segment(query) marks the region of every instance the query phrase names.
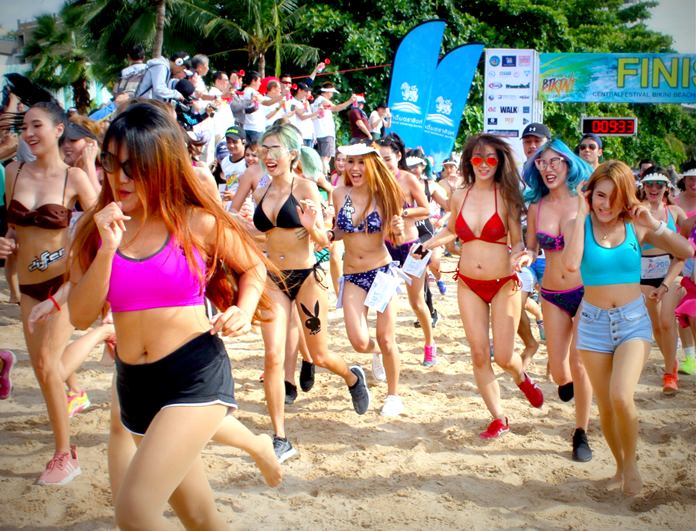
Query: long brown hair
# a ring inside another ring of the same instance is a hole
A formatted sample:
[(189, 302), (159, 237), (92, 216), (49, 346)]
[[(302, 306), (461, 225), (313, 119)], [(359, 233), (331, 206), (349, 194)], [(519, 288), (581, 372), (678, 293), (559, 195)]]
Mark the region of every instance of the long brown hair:
[(614, 185), (614, 189), (610, 198), (612, 209), (616, 204), (620, 205), (621, 210), (618, 217), (623, 220), (630, 219), (632, 209), (641, 203), (636, 195), (635, 180), (631, 168), (621, 161), (615, 160), (609, 160), (599, 165), (592, 174), (586, 186), (586, 190), (590, 191), (590, 208), (592, 205), (592, 195), (598, 182), (604, 179), (610, 180)]
[(486, 134), (480, 134), (470, 138), (465, 145), (462, 155), (460, 169), (464, 184), (468, 187), (473, 185), (476, 179), (471, 161), (474, 150), (479, 146), (486, 145), (494, 149), (499, 162), (496, 168), (493, 181), (499, 185), (501, 196), (516, 219), (525, 209), (521, 188), (523, 183), (514, 160), (514, 156), (512, 150), (508, 144), (497, 136)]
[[(114, 119), (105, 135), (103, 146), (113, 153), (119, 153), (121, 146), (125, 146), (129, 154), (130, 170), (136, 193), (144, 209), (144, 221), (153, 216), (162, 219), (169, 233), (181, 244), (191, 271), (198, 273), (202, 286), (204, 278), (194, 259), (194, 245), (207, 259), (207, 295), (222, 310), (236, 303), (238, 274), (220, 262), (220, 251), (225, 244), (225, 231), (232, 230), (243, 241), (246, 254), (241, 261), (262, 262), (273, 271), (277, 270), (261, 253), (246, 231), (224, 210), (195, 173), (186, 150), (184, 133), (168, 113), (158, 106), (147, 103), (138, 103), (128, 107)], [(116, 200), (110, 183), (105, 182), (96, 205), (84, 214), (79, 223), (71, 251), (71, 260), (77, 259), (82, 270), (86, 271), (96, 255), (100, 243), (98, 230), (94, 222), (94, 214)], [(189, 226), (190, 214), (196, 207), (216, 217), (216, 239), (212, 255), (206, 255), (203, 244), (195, 238)], [(254, 317), (260, 317), (259, 309), (270, 309), (270, 300), (267, 295), (263, 295)]]
[[(396, 237), (391, 228), (391, 220), (394, 215), (401, 215), (404, 199), (403, 191), (393, 175), (379, 155), (375, 153), (369, 153), (361, 156), (365, 164), (364, 178), (368, 189), (368, 201), (364, 210), (357, 218), (357, 224), (362, 223), (373, 203), (377, 204), (382, 214), (383, 220), (383, 225), (386, 229), (387, 238), (396, 242)], [(349, 173), (344, 171), (344, 181), (346, 186), (353, 186)]]

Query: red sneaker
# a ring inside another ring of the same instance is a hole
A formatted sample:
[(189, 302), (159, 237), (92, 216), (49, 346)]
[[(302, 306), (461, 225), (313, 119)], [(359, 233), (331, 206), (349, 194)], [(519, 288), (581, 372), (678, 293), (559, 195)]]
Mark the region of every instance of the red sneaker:
[(666, 395), (671, 395), (675, 394), (678, 390), (678, 378), (676, 374), (665, 373), (663, 376), (663, 393)]
[(485, 431), (479, 434), (480, 438), (485, 439), (492, 439), (497, 438), (505, 433), (509, 432), (509, 422), (506, 416), (504, 421), (500, 419), (494, 419), (489, 425)]
[(518, 384), (519, 389), (523, 392), (532, 406), (536, 408), (541, 408), (544, 402), (544, 397), (542, 391), (536, 383), (524, 372), (524, 379), (522, 383)]

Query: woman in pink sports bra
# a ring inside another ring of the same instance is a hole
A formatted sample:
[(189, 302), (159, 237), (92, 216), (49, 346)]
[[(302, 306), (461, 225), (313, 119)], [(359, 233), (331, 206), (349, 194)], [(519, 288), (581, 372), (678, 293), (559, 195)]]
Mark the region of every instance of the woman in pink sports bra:
[(462, 243), (457, 275), (459, 309), (466, 337), (470, 346), (474, 376), (478, 389), (493, 419), (480, 437), (484, 439), (496, 438), (509, 431), (509, 423), (500, 400), (500, 388), (493, 370), (490, 349), (489, 322), (492, 326), (494, 360), (499, 367), (508, 372), (533, 407), (541, 408), (543, 401), (543, 394), (537, 384), (525, 373), (521, 357), (514, 349), (514, 340), (520, 319), (521, 301), (517, 276), (512, 272), (509, 244), (515, 254), (523, 249), (521, 222), (521, 214), (524, 207), (520, 191), (520, 180), (510, 147), (502, 140), (492, 135), (482, 134), (469, 139), (463, 151), (461, 170), (465, 188), (454, 191), (450, 201), (451, 216), (446, 229), (425, 243), (424, 247), (430, 249), (447, 243), (459, 237)]
[[(253, 434), (227, 412), (236, 408), (230, 362), (219, 334), (236, 337), (248, 331), (259, 310), (268, 308), (268, 298), (263, 294), (268, 263), (240, 226), (229, 217), (194, 172), (184, 146), (182, 133), (172, 118), (155, 105), (138, 102), (117, 116), (106, 132), (101, 160), (107, 179), (97, 206), (85, 215), (76, 234), (71, 272), (70, 317), (77, 328), (86, 328), (103, 312), (107, 301), (111, 306), (117, 338), (116, 379), (121, 421), (137, 445), (132, 455), (118, 455), (110, 448), (110, 473), (121, 476), (112, 480), (117, 525), (121, 528), (159, 529), (167, 526), (162, 510), (168, 501), (186, 527), (219, 528), (227, 527), (216, 508), (200, 453), (211, 437), (249, 452), (270, 485), (279, 484), (282, 475), (269, 436)], [(231, 294), (220, 301), (222, 284), (213, 282), (224, 267), (233, 287)], [(222, 310), (211, 319), (206, 316), (204, 298), (207, 294)]]
[[(63, 162), (58, 143), (65, 130), (65, 113), (56, 103), (42, 102), (34, 105), (25, 115), (22, 130), (22, 137), (36, 157), (34, 162), (10, 164), (7, 169), (6, 196), (8, 200), (7, 212), (10, 229), (6, 238), (0, 238), (0, 257), (15, 253), (21, 295), (20, 302), (22, 319), (29, 357), (46, 404), (55, 444), (55, 453), (38, 480), (41, 485), (66, 484), (80, 473), (76, 449), (70, 443), (68, 401), (64, 387), (66, 380), (72, 389), (78, 389), (73, 374), (98, 342), (103, 340), (114, 330), (107, 326), (90, 332), (68, 346), (73, 330), (64, 303), (67, 299), (68, 285), (64, 283), (67, 267), (68, 231), (72, 207), (77, 199), (86, 208), (96, 202), (96, 194), (85, 173), (78, 168), (70, 168)], [(89, 404), (84, 390), (79, 396), (79, 408), (85, 409)]]

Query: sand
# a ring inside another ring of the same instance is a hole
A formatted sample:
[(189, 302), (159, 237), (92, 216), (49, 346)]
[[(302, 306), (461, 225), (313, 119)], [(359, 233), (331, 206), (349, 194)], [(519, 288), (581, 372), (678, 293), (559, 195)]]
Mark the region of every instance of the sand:
[[(403, 294), (400, 299), (397, 340), (402, 354), (402, 394), (407, 412), (397, 419), (380, 418), (379, 412), (387, 387), (370, 379), (373, 406), (360, 418), (353, 411), (346, 388), (338, 378), (325, 371), (317, 370), (316, 385), (309, 393), (303, 393), (286, 412), (287, 432), (300, 455), (284, 463), (284, 481), (280, 489), (267, 488), (249, 457), (234, 449), (210, 443), (203, 454), (219, 508), (233, 529), (531, 529), (696, 529), (696, 377), (680, 377), (680, 392), (672, 398), (661, 395), (661, 355), (653, 348), (636, 393), (640, 421), (639, 462), (646, 488), (634, 499), (604, 489), (603, 481), (614, 473), (613, 460), (599, 430), (597, 409), (593, 407), (589, 436), (595, 459), (582, 465), (571, 460), (570, 439), (574, 426), (572, 405), (558, 401), (555, 385), (546, 379), (546, 351), (542, 345), (529, 371), (539, 381), (547, 399), (541, 411), (530, 407), (509, 377), (497, 369), (504, 407), (510, 418), (511, 432), (496, 441), (484, 442), (477, 437), (490, 419), (474, 385), (470, 357), (456, 308), (455, 285), (448, 279), (448, 295), (434, 297), (441, 319), (435, 331), (440, 353), (439, 364), (430, 370), (422, 368), (422, 333), (412, 326), (414, 318)], [(15, 390), (9, 399), (0, 403), (0, 486), (2, 497), (0, 528), (95, 530), (115, 529), (107, 473), (107, 444), (111, 367), (100, 364), (101, 350), (95, 350), (78, 375), (94, 406), (71, 421), (73, 441), (78, 447), (82, 475), (65, 487), (43, 487), (33, 484), (54, 450), (46, 410), (29, 364), (16, 305), (0, 303), (0, 347), (14, 350), (19, 360), (14, 375)], [(240, 340), (226, 342), (233, 364), (240, 419), (255, 432), (272, 433), (259, 378), (263, 363), (263, 345), (258, 331)], [(354, 353), (345, 336), (341, 311), (331, 311), (331, 345), (347, 362), (363, 364), (369, 376), (369, 356)], [(0, 285), (0, 301), (9, 299), (5, 284)]]

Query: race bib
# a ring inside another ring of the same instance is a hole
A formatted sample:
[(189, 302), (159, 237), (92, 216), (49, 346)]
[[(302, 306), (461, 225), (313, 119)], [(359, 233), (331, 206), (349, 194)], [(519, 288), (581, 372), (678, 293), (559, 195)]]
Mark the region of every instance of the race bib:
[(399, 279), (393, 275), (379, 271), (376, 276), (374, 281), (365, 299), (364, 305), (381, 313), (385, 310), (390, 301), (396, 292), (399, 283)]
[(670, 255), (660, 255), (654, 256), (641, 257), (641, 278), (646, 279), (661, 279), (665, 277), (668, 271), (671, 261)]

